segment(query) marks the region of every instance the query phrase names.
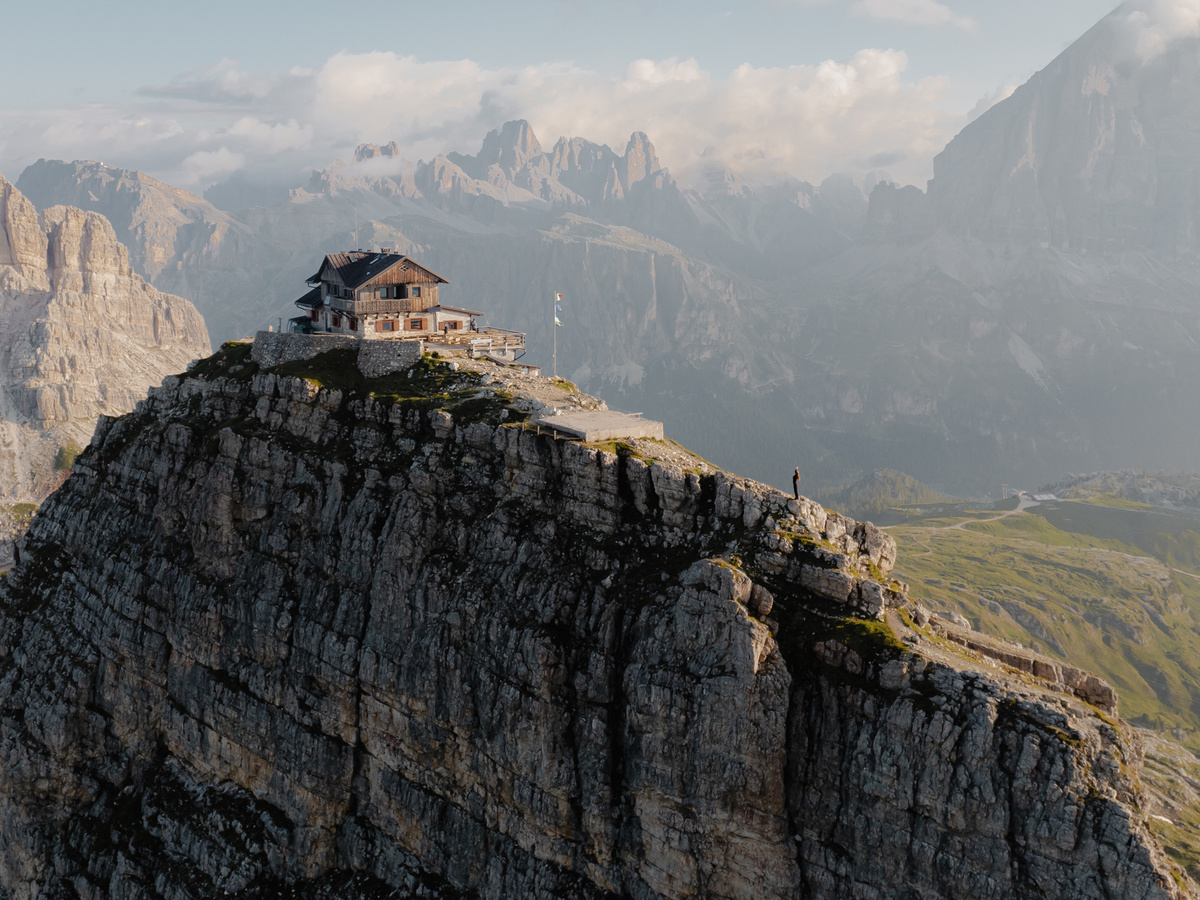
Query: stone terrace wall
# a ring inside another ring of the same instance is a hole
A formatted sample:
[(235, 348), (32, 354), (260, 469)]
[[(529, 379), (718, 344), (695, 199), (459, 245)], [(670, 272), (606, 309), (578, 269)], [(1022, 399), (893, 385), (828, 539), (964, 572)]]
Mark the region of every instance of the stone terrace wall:
[(423, 351), (423, 341), (412, 341), (379, 340), (375, 341), (361, 341), (358, 354), (358, 368), (365, 377), (371, 378), (393, 373), (408, 368), (420, 359)]
[(358, 349), (358, 367), (365, 377), (376, 377), (393, 373), (409, 367), (419, 359), (423, 350), (422, 341), (366, 341), (347, 335), (290, 333), (259, 331), (255, 336), (251, 353), (252, 360), (264, 367), (310, 358), (333, 349)]

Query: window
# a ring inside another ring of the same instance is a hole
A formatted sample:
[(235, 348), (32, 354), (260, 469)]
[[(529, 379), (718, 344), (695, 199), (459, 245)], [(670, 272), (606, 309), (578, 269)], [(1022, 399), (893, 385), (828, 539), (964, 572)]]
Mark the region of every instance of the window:
[(341, 317), (336, 314), (332, 316), (332, 327), (337, 328), (341, 327)]
[(378, 331), (385, 332), (391, 332), (396, 330), (396, 322), (392, 320), (385, 320), (378, 323)]
[(421, 290), (420, 286), (413, 285), (410, 289), (410, 296), (413, 298), (420, 298), (421, 294)]
[(409, 330), (419, 331), (424, 329), (424, 323), (423, 319), (412, 319), (409, 323)]
[(449, 321), (447, 324), (450, 330), (458, 330), (462, 324), (457, 321)]
[(349, 327), (351, 331), (357, 331), (357, 320), (353, 318), (349, 318), (348, 321)]
[(310, 316), (311, 320), (315, 322), (319, 320), (319, 315), (318, 310), (314, 309), (310, 311)]

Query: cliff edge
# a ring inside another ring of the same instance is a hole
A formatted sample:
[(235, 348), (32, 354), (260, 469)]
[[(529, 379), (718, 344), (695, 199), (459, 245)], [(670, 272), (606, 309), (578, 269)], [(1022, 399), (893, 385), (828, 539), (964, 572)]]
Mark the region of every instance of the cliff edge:
[(168, 378), (129, 416), (102, 420), (68, 482), (42, 507), (28, 534), (24, 559), (0, 589), (0, 896), (19, 898), (381, 897), (498, 898), (1185, 897), (1190, 887), (1148, 832), (1140, 806), (1139, 747), (1101, 683), (959, 634), (926, 614), (889, 575), (896, 546), (884, 532), (713, 467), (666, 440), (587, 445), (542, 432), (527, 414), (597, 407), (567, 383), (541, 379), (534, 398), (519, 375), (483, 362), (420, 360), (398, 373), (366, 379), (348, 349), (261, 370), (246, 345), (230, 344), (183, 376)]

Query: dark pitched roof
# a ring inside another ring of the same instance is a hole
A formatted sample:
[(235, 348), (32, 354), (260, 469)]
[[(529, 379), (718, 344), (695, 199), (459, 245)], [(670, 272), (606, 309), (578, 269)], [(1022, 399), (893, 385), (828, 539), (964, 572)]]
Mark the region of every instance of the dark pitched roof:
[(404, 263), (416, 266), (432, 275), (437, 282), (449, 284), (448, 280), (437, 274), (406, 256), (398, 254), (363, 251), (349, 251), (327, 254), (316, 274), (307, 279), (307, 283), (312, 284), (319, 282), (323, 273), (328, 266), (336, 270), (340, 279), (346, 287), (354, 289), (397, 265)]
[(306, 309), (311, 309), (322, 304), (320, 287), (315, 287), (295, 301), (295, 306)]

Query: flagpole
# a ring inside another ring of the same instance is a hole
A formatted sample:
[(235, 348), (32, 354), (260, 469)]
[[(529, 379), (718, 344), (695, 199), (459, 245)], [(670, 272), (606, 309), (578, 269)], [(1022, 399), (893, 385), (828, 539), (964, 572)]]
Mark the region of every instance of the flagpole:
[(552, 331), (553, 335), (552, 354), (552, 367), (553, 377), (557, 379), (556, 358), (557, 328), (557, 316), (558, 296), (557, 292), (552, 292)]

